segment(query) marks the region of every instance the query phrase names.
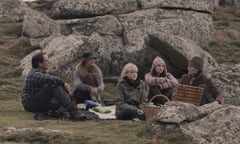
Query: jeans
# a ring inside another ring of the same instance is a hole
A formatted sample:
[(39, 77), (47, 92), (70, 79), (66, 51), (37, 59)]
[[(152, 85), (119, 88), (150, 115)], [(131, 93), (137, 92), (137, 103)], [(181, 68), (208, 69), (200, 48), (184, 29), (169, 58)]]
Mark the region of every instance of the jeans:
[[(49, 110), (55, 110), (59, 108), (61, 106), (66, 107), (64, 108), (68, 109), (74, 105), (70, 98), (66, 93), (62, 86), (58, 86), (54, 87), (46, 87), (44, 88), (39, 92), (33, 95), (29, 100), (26, 105), (24, 105), (25, 110), (32, 112), (45, 112)], [(56, 102), (52, 102), (53, 99), (57, 101)]]
[(90, 94), (90, 92), (83, 91), (79, 89), (75, 89), (72, 95), (74, 100), (78, 103), (83, 103), (87, 100), (92, 100)]
[(120, 110), (117, 116), (117, 119), (120, 120), (134, 120), (132, 119), (137, 118), (141, 120), (145, 120), (145, 115), (144, 114), (142, 115), (137, 114), (136, 110), (127, 109), (124, 109)]
[(213, 102), (215, 99), (216, 98), (213, 98), (210, 92), (208, 87), (206, 86), (208, 85), (202, 84), (198, 86), (204, 88), (204, 92), (201, 102), (200, 106), (201, 105), (202, 105)]

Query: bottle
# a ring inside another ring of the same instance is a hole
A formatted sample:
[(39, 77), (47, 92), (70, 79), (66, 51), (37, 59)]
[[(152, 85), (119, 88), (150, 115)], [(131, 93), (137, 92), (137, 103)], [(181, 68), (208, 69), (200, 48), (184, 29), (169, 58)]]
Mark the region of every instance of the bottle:
[(86, 111), (87, 110), (88, 110), (92, 108), (100, 105), (99, 103), (89, 100), (85, 100)]

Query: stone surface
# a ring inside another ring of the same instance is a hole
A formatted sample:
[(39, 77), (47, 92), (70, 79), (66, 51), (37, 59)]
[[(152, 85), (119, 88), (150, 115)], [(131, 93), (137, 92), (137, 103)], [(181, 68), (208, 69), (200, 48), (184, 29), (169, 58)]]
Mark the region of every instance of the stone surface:
[(221, 64), (221, 65), (210, 72), (215, 83), (218, 88), (222, 93), (222, 94), (225, 98), (225, 103), (240, 106), (240, 68), (240, 64), (234, 65), (225, 64)]
[(212, 13), (214, 4), (214, 1), (212, 0), (203, 0), (199, 1), (193, 0), (160, 0), (139, 0), (140, 5), (144, 8), (148, 8), (157, 7), (169, 9), (180, 8), (182, 8), (197, 11), (202, 11)]
[(189, 136), (200, 144), (235, 144), (240, 143), (240, 137), (239, 139), (240, 129), (240, 124), (239, 126), (240, 120), (240, 107), (230, 106), (229, 106), (217, 110), (205, 117), (197, 121), (193, 122), (189, 124), (185, 124), (181, 126), (181, 130), (187, 135)]
[(160, 108), (159, 112), (156, 117), (156, 118), (150, 125), (152, 130), (157, 133), (163, 131), (167, 129), (180, 129), (186, 136), (190, 138), (197, 143), (204, 144), (235, 144), (240, 142), (239, 133), (240, 135), (240, 107), (228, 105), (221, 105), (216, 102), (208, 104), (201, 106), (195, 106), (191, 104), (184, 103), (178, 102), (167, 102), (164, 106)]
[(21, 3), (17, 0), (1, 0), (0, 5), (0, 21), (1, 23), (5, 22), (3, 23), (12, 22), (19, 22), (23, 21), (24, 13), (23, 8), (22, 10)]

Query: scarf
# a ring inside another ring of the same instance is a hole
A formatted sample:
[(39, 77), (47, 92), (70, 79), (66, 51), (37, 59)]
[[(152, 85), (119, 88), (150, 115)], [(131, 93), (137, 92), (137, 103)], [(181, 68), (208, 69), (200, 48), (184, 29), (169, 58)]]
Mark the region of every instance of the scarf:
[(140, 84), (140, 79), (138, 78), (135, 80), (133, 80), (129, 78), (126, 76), (124, 78), (129, 85), (135, 88), (139, 86)]

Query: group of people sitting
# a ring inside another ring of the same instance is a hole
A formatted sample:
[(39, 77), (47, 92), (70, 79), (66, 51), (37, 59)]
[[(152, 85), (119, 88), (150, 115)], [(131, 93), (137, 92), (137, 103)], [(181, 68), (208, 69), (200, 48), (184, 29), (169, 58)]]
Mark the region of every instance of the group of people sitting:
[[(83, 113), (80, 113), (76, 104), (83, 103), (87, 100), (93, 100), (91, 101), (101, 102), (101, 94), (104, 89), (103, 75), (96, 63), (96, 58), (93, 54), (88, 52), (83, 54), (79, 63), (76, 67), (73, 75), (74, 79), (74, 88), (72, 92), (70, 89), (70, 85), (58, 77), (52, 75), (47, 72), (48, 66), (50, 62), (47, 53), (39, 52), (32, 57), (32, 68), (25, 79), (23, 87), (22, 102), (24, 109), (27, 111), (35, 113), (42, 113), (49, 114), (49, 111), (55, 111), (64, 109), (65, 111), (69, 112), (69, 119), (83, 120), (86, 118)], [(120, 120), (131, 120), (136, 119), (141, 120), (145, 120), (145, 116), (143, 108), (152, 97), (158, 94), (162, 94), (166, 96), (172, 101), (174, 88), (179, 84), (177, 83), (188, 85), (204, 87), (204, 95), (201, 104), (202, 105), (216, 101), (220, 104), (222, 104), (224, 99), (213, 83), (210, 78), (208, 78), (202, 73), (204, 62), (202, 58), (196, 56), (191, 59), (188, 65), (188, 73), (184, 75), (178, 80), (170, 73), (167, 70), (165, 61), (158, 56), (153, 60), (150, 72), (145, 74), (145, 80), (141, 80), (138, 75), (138, 67), (133, 63), (127, 63), (123, 68), (116, 87), (116, 118)], [(165, 103), (162, 99), (154, 99), (153, 103), (157, 105)]]

